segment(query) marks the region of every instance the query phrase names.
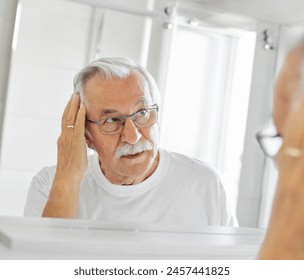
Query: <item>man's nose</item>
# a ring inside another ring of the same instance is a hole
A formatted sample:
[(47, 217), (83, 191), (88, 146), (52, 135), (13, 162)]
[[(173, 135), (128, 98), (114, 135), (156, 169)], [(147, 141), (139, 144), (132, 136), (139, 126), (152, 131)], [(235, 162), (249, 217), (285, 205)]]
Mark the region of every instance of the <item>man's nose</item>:
[(125, 121), (123, 130), (122, 130), (121, 134), (121, 138), (122, 142), (128, 143), (131, 144), (135, 144), (140, 140), (141, 136), (141, 134), (137, 127), (131, 118), (127, 118)]

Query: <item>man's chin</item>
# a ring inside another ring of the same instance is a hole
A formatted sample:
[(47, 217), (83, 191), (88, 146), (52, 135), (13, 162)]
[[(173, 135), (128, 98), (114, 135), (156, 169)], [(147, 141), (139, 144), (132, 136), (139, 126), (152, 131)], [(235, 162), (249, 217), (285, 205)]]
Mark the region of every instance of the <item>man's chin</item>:
[(124, 156), (119, 159), (121, 162), (121, 167), (124, 171), (126, 174), (136, 176), (136, 177), (141, 176), (146, 173), (149, 173), (149, 169), (150, 170), (154, 160), (149, 151), (145, 151), (140, 153), (133, 155)]

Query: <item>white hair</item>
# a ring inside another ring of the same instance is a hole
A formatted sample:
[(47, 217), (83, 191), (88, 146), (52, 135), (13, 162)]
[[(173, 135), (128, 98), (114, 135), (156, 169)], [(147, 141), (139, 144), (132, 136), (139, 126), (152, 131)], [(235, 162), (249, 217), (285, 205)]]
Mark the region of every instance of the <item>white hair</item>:
[(83, 90), (85, 85), (88, 80), (96, 76), (106, 80), (110, 80), (121, 79), (127, 78), (130, 74), (138, 72), (143, 76), (148, 85), (149, 92), (154, 103), (159, 104), (160, 100), (160, 94), (157, 86), (155, 81), (149, 72), (141, 66), (135, 63), (132, 59), (125, 57), (112, 57), (108, 58), (101, 58), (94, 61), (90, 63), (84, 68), (79, 72), (78, 72), (74, 78), (74, 92), (78, 92), (83, 100)]

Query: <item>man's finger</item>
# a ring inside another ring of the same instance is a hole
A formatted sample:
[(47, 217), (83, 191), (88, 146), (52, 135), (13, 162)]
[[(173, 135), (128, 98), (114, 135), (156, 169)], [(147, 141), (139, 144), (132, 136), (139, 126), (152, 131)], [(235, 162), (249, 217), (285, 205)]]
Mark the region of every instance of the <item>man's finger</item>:
[(65, 126), (66, 128), (67, 120), (68, 112), (69, 112), (72, 101), (72, 95), (68, 102), (65, 108), (62, 116), (62, 120), (61, 122), (62, 130)]
[(86, 112), (86, 108), (84, 104), (84, 103), (81, 102), (80, 107), (78, 111), (77, 117), (75, 122), (75, 126), (79, 129), (80, 132), (84, 134), (85, 126)]
[(80, 98), (79, 94), (74, 93), (72, 96), (71, 105), (70, 103), (68, 114), (67, 113), (66, 125), (75, 125), (76, 120), (79, 108), (80, 102)]

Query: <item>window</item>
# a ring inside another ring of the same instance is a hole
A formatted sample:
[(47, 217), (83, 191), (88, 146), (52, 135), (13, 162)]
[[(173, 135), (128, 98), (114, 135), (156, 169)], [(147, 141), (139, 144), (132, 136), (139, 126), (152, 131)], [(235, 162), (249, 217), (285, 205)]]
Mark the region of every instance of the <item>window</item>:
[(246, 123), (256, 36), (255, 32), (220, 28), (192, 27), (181, 24), (176, 27), (173, 39), (171, 55), (169, 61), (168, 77), (165, 95), (163, 99), (163, 114), (161, 120), (161, 146), (172, 151), (183, 153), (211, 164), (222, 174), (224, 183), (228, 186), (234, 207), (236, 207), (240, 169)]

